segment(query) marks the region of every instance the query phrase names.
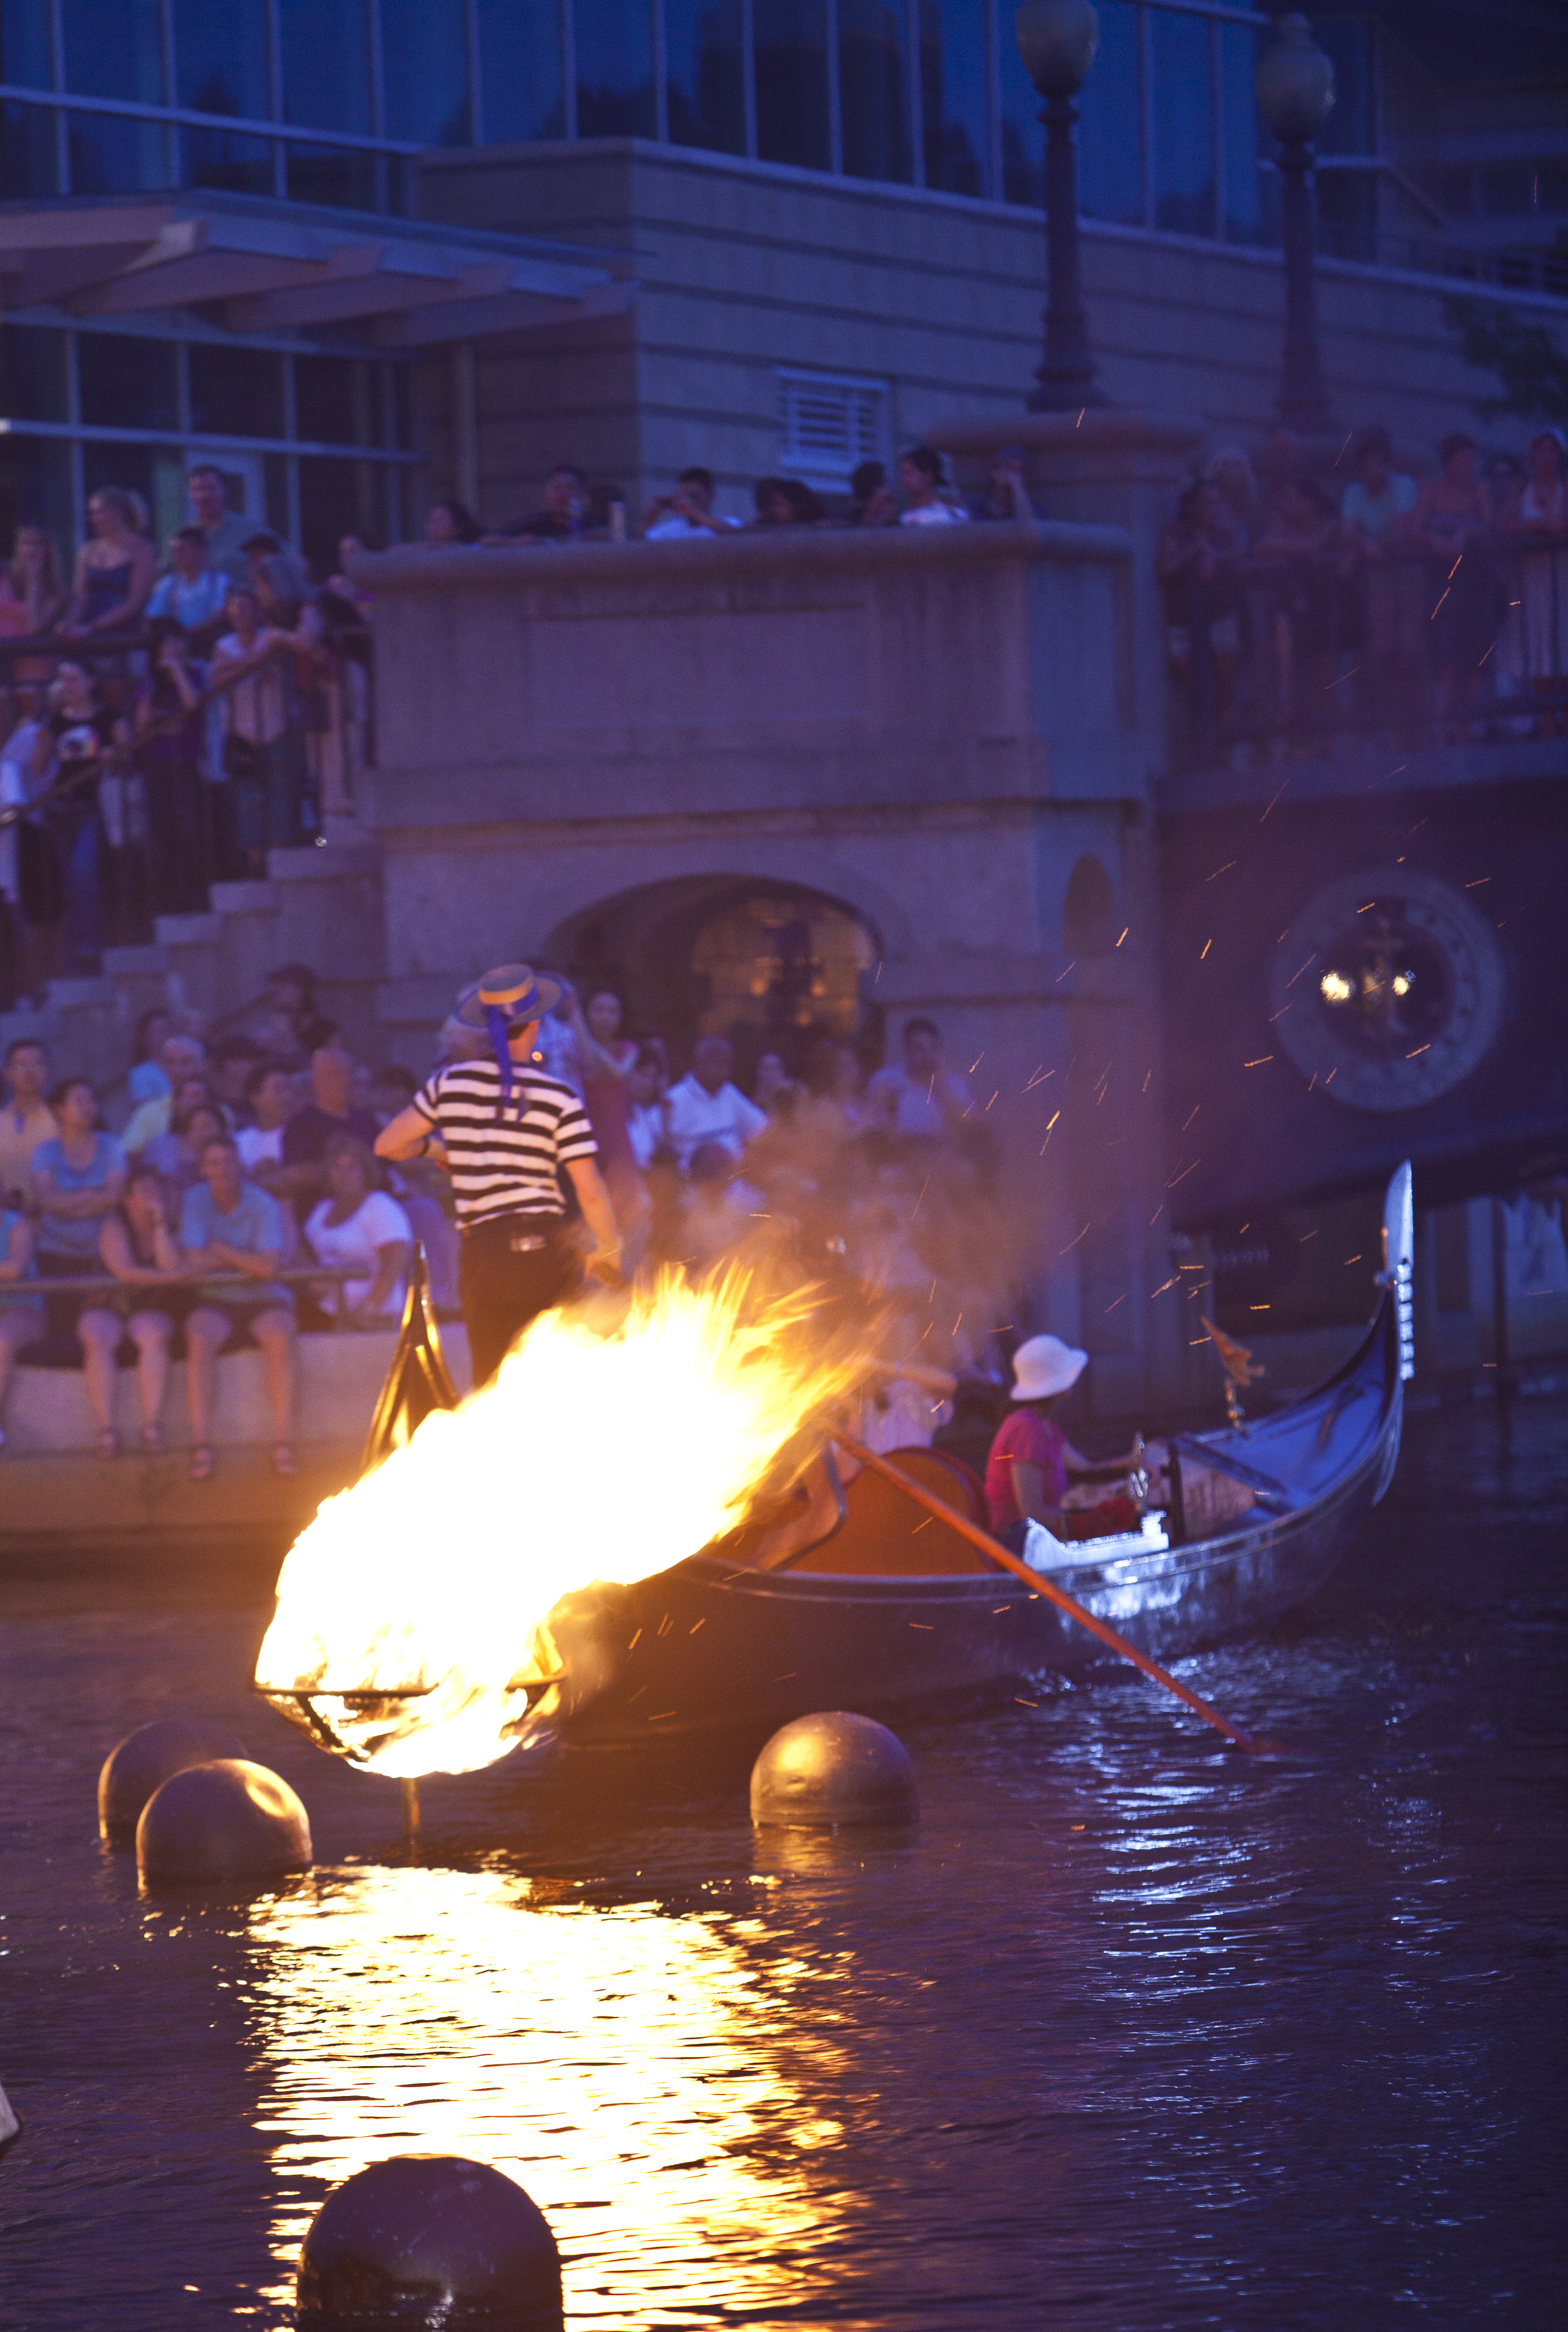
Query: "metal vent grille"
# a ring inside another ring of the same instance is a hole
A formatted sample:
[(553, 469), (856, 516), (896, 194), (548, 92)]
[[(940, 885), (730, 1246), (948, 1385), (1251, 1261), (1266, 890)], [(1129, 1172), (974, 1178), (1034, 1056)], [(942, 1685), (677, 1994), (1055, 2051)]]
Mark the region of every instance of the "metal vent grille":
[(846, 489), (854, 468), (864, 460), (889, 458), (889, 387), (884, 380), (784, 369), (777, 374), (779, 435), (777, 463), (780, 473), (832, 492)]

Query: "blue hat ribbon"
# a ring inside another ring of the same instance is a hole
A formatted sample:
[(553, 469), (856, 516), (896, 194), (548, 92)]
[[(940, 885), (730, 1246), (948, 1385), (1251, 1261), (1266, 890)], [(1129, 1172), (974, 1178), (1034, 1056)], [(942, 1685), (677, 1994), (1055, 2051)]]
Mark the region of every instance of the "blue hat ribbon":
[(502, 1107), (510, 1103), (513, 1086), (514, 1066), (509, 1050), (510, 1027), (507, 1013), (498, 1005), (486, 1006), (487, 1024), (500, 1080)]

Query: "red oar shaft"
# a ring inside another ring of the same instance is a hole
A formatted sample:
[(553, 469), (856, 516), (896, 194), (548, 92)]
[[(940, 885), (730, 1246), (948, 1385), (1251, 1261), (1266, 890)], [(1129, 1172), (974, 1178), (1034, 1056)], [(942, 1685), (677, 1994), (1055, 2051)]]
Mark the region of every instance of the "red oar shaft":
[(1011, 1553), (997, 1539), (854, 1437), (835, 1429), (832, 1437), (843, 1448), (1017, 1577), (1034, 1592), (1053, 1604), (1187, 1706), (1226, 1737), (1250, 1754), (1264, 1754), (1272, 1746), (1248, 1735), (1077, 1601)]

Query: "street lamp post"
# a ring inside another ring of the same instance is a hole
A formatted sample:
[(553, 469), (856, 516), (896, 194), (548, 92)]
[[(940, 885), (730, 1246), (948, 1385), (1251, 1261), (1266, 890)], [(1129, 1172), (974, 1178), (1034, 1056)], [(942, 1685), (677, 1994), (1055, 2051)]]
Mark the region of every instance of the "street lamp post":
[(1044, 104), (1041, 118), (1046, 128), (1045, 181), (1048, 261), (1048, 301), (1043, 314), (1043, 353), (1028, 410), (1049, 413), (1104, 405), (1107, 401), (1098, 385), (1081, 286), (1074, 126), (1079, 117), (1072, 100), (1085, 80), (1098, 47), (1098, 17), (1091, 0), (1025, 0), (1015, 14), (1015, 33), (1022, 61)]
[(1260, 58), (1255, 81), (1259, 111), (1280, 143), (1279, 169), (1283, 184), (1282, 222), (1286, 301), (1280, 383), (1275, 404), (1283, 424), (1305, 435), (1331, 426), (1331, 400), (1323, 375), (1316, 320), (1312, 179), (1315, 141), (1334, 106), (1335, 91), (1333, 63), (1315, 42), (1307, 17), (1296, 13), (1278, 19), (1276, 43)]

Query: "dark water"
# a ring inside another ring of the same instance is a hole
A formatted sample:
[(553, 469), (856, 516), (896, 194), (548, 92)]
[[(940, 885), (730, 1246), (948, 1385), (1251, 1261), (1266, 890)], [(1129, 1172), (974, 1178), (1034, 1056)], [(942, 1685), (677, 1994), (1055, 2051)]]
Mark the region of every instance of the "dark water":
[[(384, 2153), (447, 2149), (489, 2158), (523, 2180), (557, 2230), (573, 2327), (1554, 2327), (1563, 2323), (1564, 1579), (1568, 1415), (1537, 1403), (1502, 1427), (1489, 1405), (1413, 1419), (1394, 1493), (1333, 1589), (1270, 1640), (1189, 1662), (1183, 1673), (1235, 1718), (1291, 1744), (1288, 1762), (1249, 1764), (1139, 1682), (1093, 1685), (983, 1719), (907, 1724), (925, 1803), (917, 1836), (879, 1844), (755, 1842), (746, 1817), (744, 1754), (656, 1768), (584, 1760), (545, 1780), (495, 1775), (427, 1783), (424, 1859), (403, 1854), (394, 1788), (329, 1762), (248, 1698), (243, 1687), (264, 1615), (252, 1582), (211, 1568), (160, 1588), (84, 1576), (0, 1590), (4, 1840), (0, 2078), (29, 2127), (0, 2171), (0, 2320), (9, 2332), (160, 2332), (216, 2321), (284, 2326), (299, 2233), (328, 2185)], [(320, 1868), (246, 1903), (139, 1898), (134, 1868), (97, 1845), (92, 1793), (100, 1755), (130, 1725), (188, 1703), (227, 1714), (309, 1802)]]

